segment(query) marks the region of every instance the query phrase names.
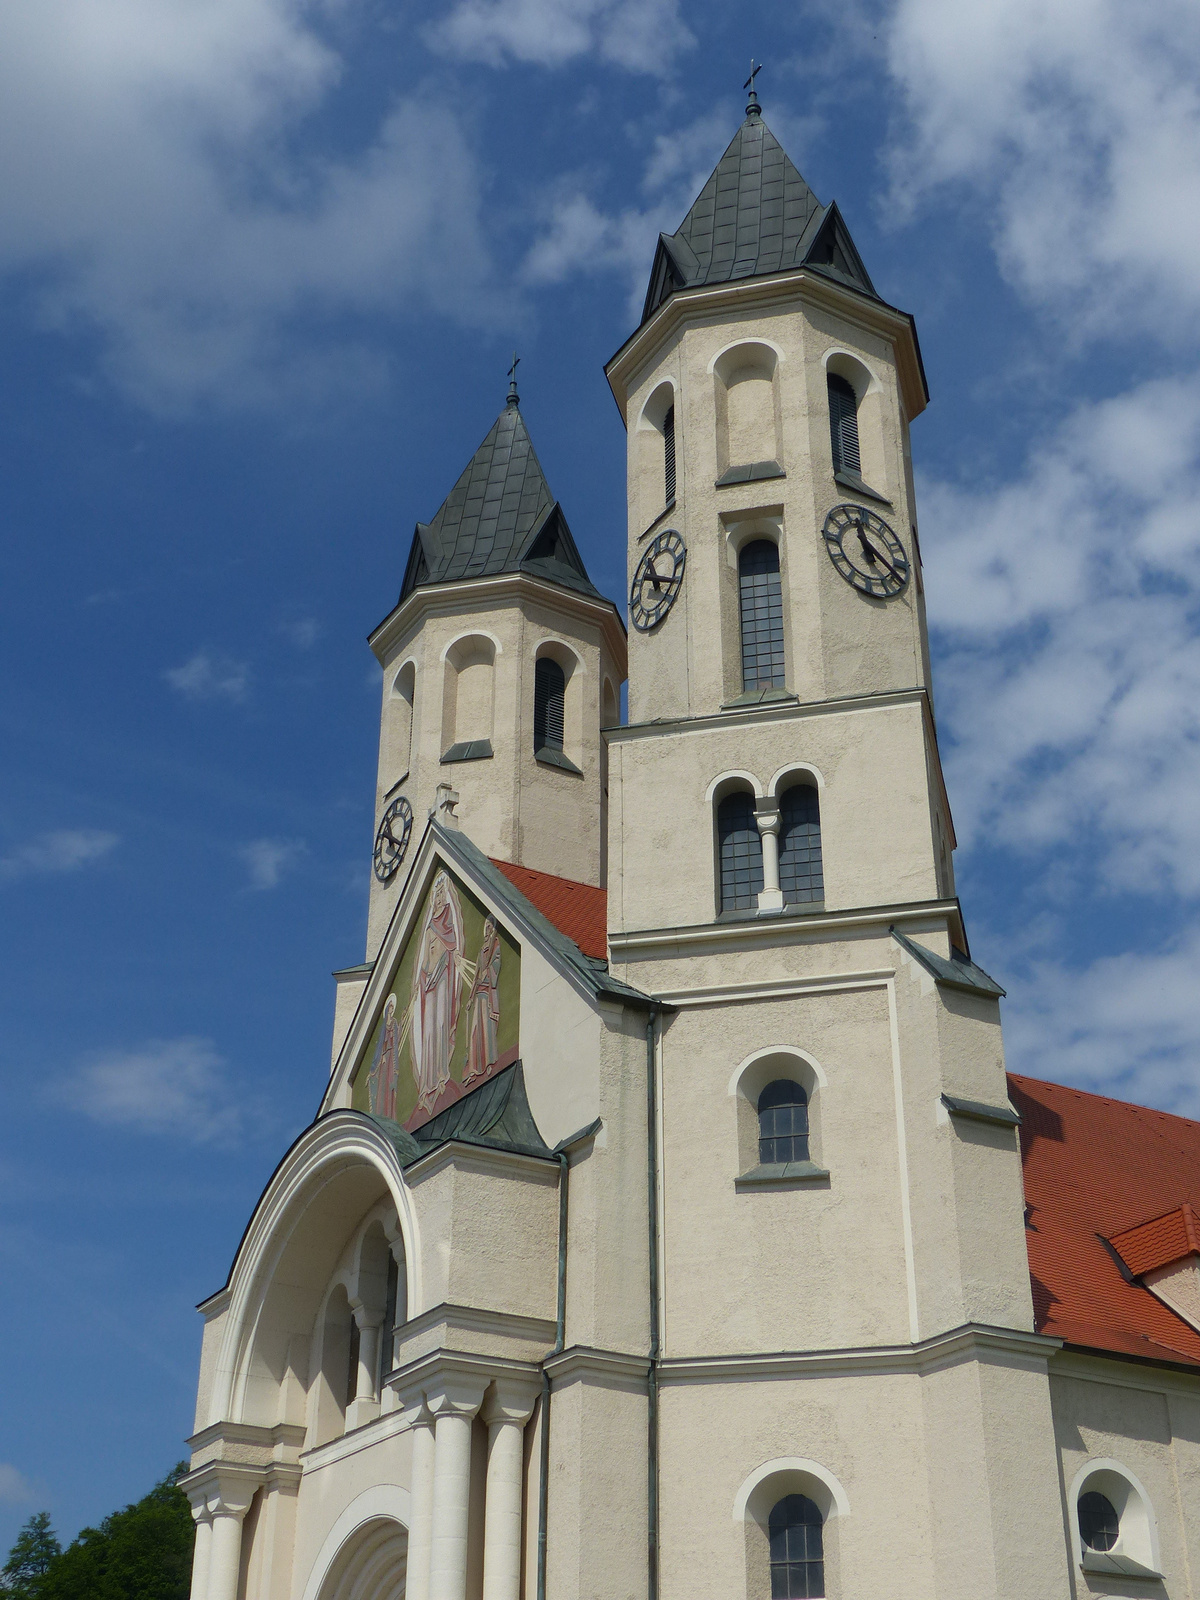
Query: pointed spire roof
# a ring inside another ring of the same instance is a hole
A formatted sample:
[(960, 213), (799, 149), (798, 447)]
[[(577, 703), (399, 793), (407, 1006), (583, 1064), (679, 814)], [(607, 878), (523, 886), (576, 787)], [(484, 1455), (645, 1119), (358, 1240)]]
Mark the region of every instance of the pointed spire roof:
[(763, 120), (753, 90), (746, 118), (675, 235), (661, 234), (643, 312), (643, 323), (676, 290), (729, 282), (804, 267), (815, 268), (873, 298), (879, 299), (835, 204), (822, 205)]
[(431, 522), (416, 526), (400, 597), (401, 602), (418, 586), (524, 571), (586, 594), (599, 597), (589, 578), (560, 507), (547, 484), (513, 391), (506, 405)]

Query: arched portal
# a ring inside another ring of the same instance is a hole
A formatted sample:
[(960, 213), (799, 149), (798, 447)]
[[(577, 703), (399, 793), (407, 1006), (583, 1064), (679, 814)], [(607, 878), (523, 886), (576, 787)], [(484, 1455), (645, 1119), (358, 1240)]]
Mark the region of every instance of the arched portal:
[(318, 1591), (319, 1600), (403, 1600), (406, 1585), (407, 1533), (400, 1523), (388, 1517), (375, 1517), (357, 1528), (339, 1550)]

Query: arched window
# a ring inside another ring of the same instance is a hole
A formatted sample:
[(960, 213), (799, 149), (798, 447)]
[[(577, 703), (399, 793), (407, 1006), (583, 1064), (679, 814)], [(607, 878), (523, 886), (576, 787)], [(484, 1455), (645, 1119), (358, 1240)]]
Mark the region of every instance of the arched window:
[(1113, 1504), (1104, 1494), (1094, 1489), (1081, 1494), (1077, 1503), (1080, 1538), (1084, 1548), (1102, 1552), (1110, 1551), (1117, 1542), (1120, 1526), (1118, 1514)]
[(779, 548), (773, 541), (762, 539), (743, 545), (738, 558), (743, 690), (747, 691), (774, 686), (783, 687), (785, 680), (782, 604)]
[(824, 900), (818, 794), (815, 787), (809, 784), (795, 784), (784, 792), (780, 800), (779, 865), (780, 890), (785, 904)]
[(861, 476), (861, 467), (856, 393), (849, 381), (837, 373), (828, 373), (827, 379), (832, 451), (834, 469)]
[(822, 1526), (821, 1512), (813, 1500), (802, 1494), (790, 1494), (777, 1502), (770, 1512), (768, 1524), (771, 1590), (772, 1600), (810, 1600), (825, 1596)]
[(725, 796), (718, 805), (717, 817), (720, 881), (720, 911), (756, 908), (758, 895), (763, 886), (762, 844), (756, 821), (754, 796), (749, 791), (739, 790)]
[(665, 481), (665, 506), (669, 508), (674, 504), (676, 492), (675, 419), (675, 411), (673, 403), (668, 409), (663, 420), (662, 428), (664, 439)]
[(778, 1079), (767, 1085), (760, 1094), (758, 1101), (759, 1143), (759, 1161), (762, 1166), (807, 1161), (809, 1157), (808, 1096), (801, 1085), (788, 1079)]
[(563, 748), (566, 679), (564, 671), (560, 664), (550, 656), (543, 655), (537, 658), (535, 665), (534, 708), (534, 754), (548, 749), (561, 752)]

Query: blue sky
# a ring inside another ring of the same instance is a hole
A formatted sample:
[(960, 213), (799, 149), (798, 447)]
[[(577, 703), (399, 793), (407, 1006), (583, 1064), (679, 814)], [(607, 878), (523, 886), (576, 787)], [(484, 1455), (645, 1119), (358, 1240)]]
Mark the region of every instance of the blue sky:
[(740, 120), (752, 53), (767, 120), (823, 201), (836, 196), (878, 288), (917, 317), (934, 402), (914, 430), (941, 728), (973, 954), (1007, 986), (1006, 1034), (1012, 1067), (1200, 1116), (1200, 652), (1195, 621), (1200, 590), (1200, 11), (1181, 0), (1134, 8), (1114, 0), (914, 0), (738, 6), (659, 0), (188, 0), (46, 0), (0, 13), (0, 504), (6, 561), (0, 596), (0, 925), (4, 940), (0, 1092), (0, 1547), (43, 1505), (65, 1536), (143, 1491), (183, 1453), (195, 1387), (199, 1299), (222, 1283), (244, 1221), (279, 1155), (314, 1112), (328, 1067), (333, 969), (362, 958), (379, 684), (364, 634), (393, 606), (414, 521), (432, 514), (502, 405), (510, 350), (520, 346), (523, 412), (597, 584), (619, 599), (623, 586), (623, 431), (600, 369), (634, 325), (658, 229), (675, 227)]

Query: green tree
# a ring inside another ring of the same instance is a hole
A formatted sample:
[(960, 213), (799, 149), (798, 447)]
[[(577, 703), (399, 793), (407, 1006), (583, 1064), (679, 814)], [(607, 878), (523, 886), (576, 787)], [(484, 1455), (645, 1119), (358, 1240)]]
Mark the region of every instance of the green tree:
[(68, 1548), (55, 1558), (36, 1589), (28, 1591), (33, 1600), (188, 1600), (194, 1529), (188, 1501), (175, 1482), (186, 1466), (182, 1463), (139, 1501), (107, 1516), (97, 1529), (85, 1528)]
[(51, 1526), (49, 1512), (42, 1511), (29, 1518), (18, 1535), (0, 1575), (0, 1593), (12, 1600), (38, 1600), (42, 1592), (41, 1583), (55, 1561), (61, 1555), (61, 1546)]

